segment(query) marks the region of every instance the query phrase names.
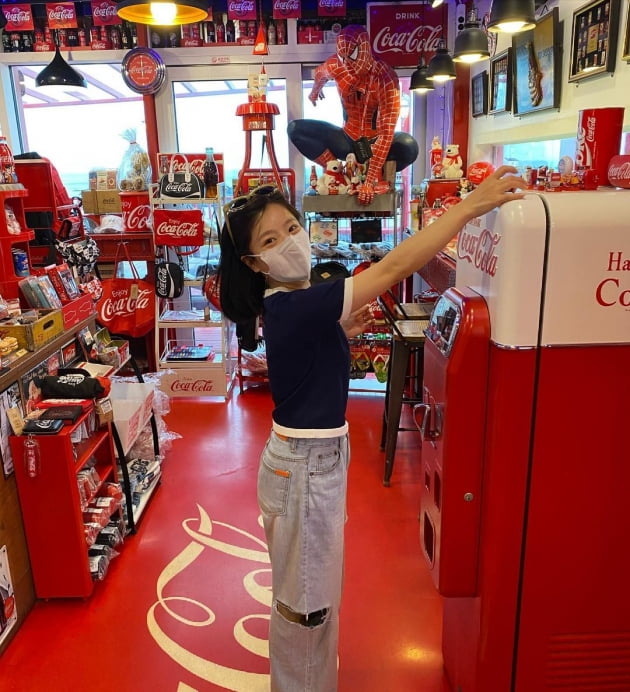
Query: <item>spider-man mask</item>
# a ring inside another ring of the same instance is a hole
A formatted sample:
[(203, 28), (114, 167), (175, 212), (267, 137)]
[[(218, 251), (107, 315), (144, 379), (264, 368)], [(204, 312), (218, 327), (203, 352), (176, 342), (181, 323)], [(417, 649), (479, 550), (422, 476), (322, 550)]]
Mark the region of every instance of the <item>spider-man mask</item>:
[(337, 39), (337, 54), (340, 61), (347, 67), (349, 71), (356, 75), (363, 75), (368, 73), (373, 61), (369, 39), (367, 31), (361, 26), (350, 25), (342, 29)]

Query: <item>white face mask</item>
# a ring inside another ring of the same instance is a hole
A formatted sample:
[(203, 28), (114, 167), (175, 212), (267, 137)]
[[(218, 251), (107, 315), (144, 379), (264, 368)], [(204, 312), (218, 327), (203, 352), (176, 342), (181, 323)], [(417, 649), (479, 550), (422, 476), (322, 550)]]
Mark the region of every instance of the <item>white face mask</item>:
[(306, 232), (302, 230), (289, 236), (283, 241), (274, 247), (263, 251), (258, 255), (267, 265), (269, 269), (267, 273), (270, 277), (278, 281), (287, 283), (304, 281), (310, 278), (311, 264), (311, 250), (309, 237)]

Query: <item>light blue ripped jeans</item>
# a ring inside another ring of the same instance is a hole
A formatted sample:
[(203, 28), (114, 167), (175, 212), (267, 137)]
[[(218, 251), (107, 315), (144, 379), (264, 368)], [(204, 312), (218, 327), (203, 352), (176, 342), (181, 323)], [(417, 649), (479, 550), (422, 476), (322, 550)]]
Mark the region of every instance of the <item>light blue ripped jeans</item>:
[[(347, 435), (324, 439), (290, 438), (286, 441), (272, 432), (262, 455), (258, 477), (258, 496), (271, 560), (273, 598), (270, 622), (269, 643), (271, 674), (271, 692), (335, 692), (337, 688), (337, 663), (339, 632), (339, 611), (343, 579), (344, 533), (349, 447)], [(327, 611), (322, 622), (311, 627), (290, 620), (278, 611), (278, 604), (298, 615), (318, 614), (322, 610)]]

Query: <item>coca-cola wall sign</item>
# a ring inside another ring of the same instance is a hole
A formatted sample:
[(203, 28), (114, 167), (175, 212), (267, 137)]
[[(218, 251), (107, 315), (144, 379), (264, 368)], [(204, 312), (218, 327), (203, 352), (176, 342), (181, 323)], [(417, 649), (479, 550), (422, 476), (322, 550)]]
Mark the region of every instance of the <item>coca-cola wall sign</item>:
[(257, 15), (256, 4), (255, 0), (228, 0), (227, 10), (228, 8), (228, 18), (234, 20), (257, 20)]
[(318, 17), (346, 17), (346, 0), (317, 0), (317, 11)]
[(622, 188), (630, 189), (630, 155), (615, 155), (610, 161), (608, 168), (608, 180), (611, 185)]
[(374, 56), (394, 67), (416, 67), (422, 55), (427, 64), (433, 56), (441, 39), (448, 42), (447, 31), (446, 13), (441, 6), (435, 9), (420, 2), (405, 2), (399, 3), (380, 2), (367, 4), (367, 26)]
[(48, 20), (48, 26), (52, 29), (77, 28), (77, 21), (76, 8), (74, 2), (61, 2), (57, 3), (47, 3), (45, 7)]
[(30, 4), (14, 4), (16, 5), (3, 6), (2, 10), (8, 23), (4, 30), (5, 32), (24, 31), (29, 31), (34, 29), (32, 9)]
[(273, 6), (272, 10), (273, 14), (273, 19), (283, 19), (294, 18), (299, 19), (301, 16), (301, 0), (273, 0)]
[(91, 4), (92, 14), (94, 26), (106, 26), (120, 24), (120, 20), (116, 12), (117, 4), (114, 0), (94, 0)]

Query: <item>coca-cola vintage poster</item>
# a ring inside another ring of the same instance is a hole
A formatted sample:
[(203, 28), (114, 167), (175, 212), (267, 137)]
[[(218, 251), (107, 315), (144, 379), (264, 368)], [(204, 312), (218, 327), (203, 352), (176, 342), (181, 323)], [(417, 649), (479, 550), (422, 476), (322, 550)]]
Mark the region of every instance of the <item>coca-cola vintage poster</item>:
[(32, 9), (31, 4), (16, 4), (1, 7), (7, 21), (6, 27), (4, 29), (4, 33), (19, 31), (31, 31), (34, 27)]
[(448, 40), (446, 14), (441, 7), (435, 9), (421, 2), (405, 2), (399, 3), (379, 2), (367, 4), (367, 26), (372, 46), (372, 51), (375, 56), (393, 67), (416, 67), (422, 54), (427, 64), (433, 56), (441, 39)]
[[(197, 174), (203, 181), (203, 165), (206, 158), (205, 154), (199, 153), (168, 153), (158, 152), (157, 159), (159, 175), (167, 174), (171, 169), (171, 161), (173, 161), (173, 173), (186, 172), (187, 162), (190, 167), (190, 172)], [(222, 153), (214, 150), (214, 159), (218, 169), (219, 177), (219, 182), (224, 182), (224, 158)]]

